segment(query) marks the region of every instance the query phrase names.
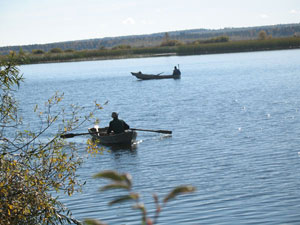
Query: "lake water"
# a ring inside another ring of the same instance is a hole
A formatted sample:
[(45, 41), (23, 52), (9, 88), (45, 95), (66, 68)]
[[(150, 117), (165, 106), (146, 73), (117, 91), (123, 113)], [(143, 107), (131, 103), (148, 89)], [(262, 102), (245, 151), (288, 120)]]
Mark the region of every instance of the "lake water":
[[(300, 224), (300, 50), (276, 51), (193, 56), (145, 58), (32, 65), (20, 66), (26, 80), (18, 94), (25, 119), (29, 119), (32, 125), (39, 123), (32, 118), (31, 112), (35, 104), (43, 104), (55, 91), (64, 92), (66, 104), (76, 103), (90, 108), (95, 100), (100, 103), (109, 102), (96, 116), (101, 119), (100, 126), (106, 126), (111, 119), (110, 115), (113, 110), (133, 128), (173, 130), (172, 136), (146, 132), (138, 132), (138, 143), (135, 149), (121, 149), (86, 159), (78, 173), (81, 178), (87, 181), (82, 193), (70, 197), (62, 197), (61, 201), (72, 210), (74, 217), (81, 220), (85, 218), (98, 218), (109, 224), (140, 224), (140, 212), (131, 209), (131, 203), (108, 207), (108, 202), (120, 193), (111, 191), (102, 193), (98, 191), (105, 181), (93, 179), (91, 175), (104, 170), (115, 170), (129, 173), (133, 176), (134, 190), (141, 193), (144, 202), (151, 215), (154, 208), (152, 193), (157, 193), (161, 199), (174, 187), (183, 184), (190, 184), (197, 188), (196, 193), (180, 196), (165, 206), (158, 221), (161, 224)], [(135, 71), (170, 74), (173, 67), (179, 63), (183, 78), (179, 80), (159, 80), (139, 81), (129, 73)], [(87, 136), (80, 136), (69, 140), (78, 144), (83, 155)], [(82, 127), (82, 132), (86, 132), (88, 127)]]

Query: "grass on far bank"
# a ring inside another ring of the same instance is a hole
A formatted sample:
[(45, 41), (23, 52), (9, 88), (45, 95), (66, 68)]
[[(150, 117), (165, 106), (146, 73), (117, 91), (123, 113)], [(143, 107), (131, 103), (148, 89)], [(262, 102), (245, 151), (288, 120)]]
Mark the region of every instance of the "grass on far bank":
[[(195, 55), (206, 54), (229, 53), (237, 52), (260, 51), (270, 50), (293, 49), (300, 48), (300, 37), (290, 37), (288, 38), (274, 38), (263, 40), (250, 40), (234, 41), (211, 43), (183, 44), (176, 46), (139, 47), (135, 48), (127, 47), (129, 48), (121, 48), (92, 50), (70, 51), (63, 51), (56, 53), (51, 52), (36, 54), (32, 53), (20, 52), (18, 53), (19, 59), (19, 64), (29, 64), (53, 62), (84, 61), (82, 60), (97, 60), (125, 58), (157, 56), (170, 55)], [(0, 60), (5, 57), (7, 56), (0, 56)]]

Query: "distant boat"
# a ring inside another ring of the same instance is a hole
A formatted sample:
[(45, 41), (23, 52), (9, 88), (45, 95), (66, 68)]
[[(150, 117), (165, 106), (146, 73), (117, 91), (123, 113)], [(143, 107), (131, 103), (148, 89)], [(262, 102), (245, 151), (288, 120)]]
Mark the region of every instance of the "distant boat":
[(150, 74), (144, 74), (140, 72), (131, 72), (131, 74), (137, 78), (142, 80), (159, 79), (169, 79), (171, 78), (176, 79), (180, 79), (181, 75), (180, 70), (177, 74), (173, 75), (164, 75), (156, 74), (158, 75)]
[(91, 136), (95, 139), (100, 141), (100, 144), (107, 145), (129, 145), (133, 144), (137, 136), (137, 132), (132, 130), (126, 130), (125, 132), (118, 134), (106, 134), (107, 128), (101, 128), (97, 130), (95, 129), (97, 128), (89, 128), (88, 130)]

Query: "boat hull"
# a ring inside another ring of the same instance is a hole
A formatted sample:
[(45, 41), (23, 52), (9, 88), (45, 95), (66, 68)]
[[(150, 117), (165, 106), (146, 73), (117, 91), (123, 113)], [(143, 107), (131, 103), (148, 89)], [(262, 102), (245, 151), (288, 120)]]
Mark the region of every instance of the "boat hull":
[(161, 75), (145, 74), (137, 72), (131, 72), (131, 74), (137, 78), (142, 80), (159, 79), (180, 79), (181, 75), (180, 74), (176, 75)]
[(130, 130), (126, 130), (125, 132), (118, 134), (108, 134), (107, 135), (106, 130), (100, 129), (102, 130), (98, 133), (95, 132), (97, 132), (95, 128), (90, 128), (88, 130), (91, 136), (95, 139), (100, 141), (100, 144), (107, 145), (129, 145), (133, 144), (136, 139), (137, 133), (134, 131)]

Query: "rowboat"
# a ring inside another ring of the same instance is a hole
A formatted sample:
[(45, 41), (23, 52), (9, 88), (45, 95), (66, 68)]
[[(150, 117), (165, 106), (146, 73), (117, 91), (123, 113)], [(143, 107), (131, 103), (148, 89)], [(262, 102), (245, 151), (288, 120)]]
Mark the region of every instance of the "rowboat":
[(169, 79), (171, 78), (176, 79), (180, 79), (181, 75), (180, 73), (179, 73), (175, 75), (164, 75), (156, 74), (158, 75), (150, 74), (144, 74), (140, 72), (131, 72), (132, 75), (141, 80), (159, 79)]
[(136, 139), (137, 133), (136, 131), (130, 130), (126, 130), (125, 132), (118, 134), (106, 134), (107, 128), (98, 128), (92, 127), (94, 128), (89, 128), (88, 131), (93, 138), (93, 139), (101, 141), (100, 142), (100, 144), (107, 145), (129, 145), (133, 144)]

